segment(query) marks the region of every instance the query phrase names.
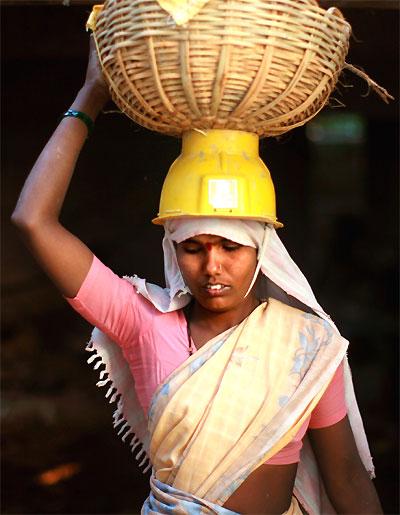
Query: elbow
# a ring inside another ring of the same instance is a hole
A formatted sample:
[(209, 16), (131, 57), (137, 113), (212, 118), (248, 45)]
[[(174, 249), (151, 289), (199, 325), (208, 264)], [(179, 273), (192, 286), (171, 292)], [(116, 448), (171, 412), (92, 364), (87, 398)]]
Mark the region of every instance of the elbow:
[(21, 210), (17, 206), (11, 216), (11, 221), (14, 226), (18, 229), (18, 231), (24, 234), (32, 234), (40, 230), (40, 227), (43, 227), (43, 221), (36, 216), (31, 216)]
[(22, 232), (25, 232), (29, 230), (34, 225), (32, 220), (19, 210), (17, 206), (11, 216), (11, 221), (14, 226), (19, 230)]
[(27, 224), (27, 220), (25, 216), (21, 214), (17, 207), (16, 207), (13, 212), (11, 216), (11, 221), (13, 225), (19, 229), (21, 229)]

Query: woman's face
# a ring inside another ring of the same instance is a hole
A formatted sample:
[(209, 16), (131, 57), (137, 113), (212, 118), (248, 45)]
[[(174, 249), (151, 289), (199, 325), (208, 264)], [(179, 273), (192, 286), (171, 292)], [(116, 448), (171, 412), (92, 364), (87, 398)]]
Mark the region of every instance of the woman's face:
[(181, 272), (186, 284), (190, 289), (195, 299), (205, 308), (212, 311), (224, 312), (236, 308), (244, 302), (251, 302), (255, 300), (252, 292), (244, 299), (253, 278), (257, 263), (257, 252), (255, 248), (241, 245), (225, 238), (213, 235), (199, 235), (177, 244), (176, 249), (177, 259)]

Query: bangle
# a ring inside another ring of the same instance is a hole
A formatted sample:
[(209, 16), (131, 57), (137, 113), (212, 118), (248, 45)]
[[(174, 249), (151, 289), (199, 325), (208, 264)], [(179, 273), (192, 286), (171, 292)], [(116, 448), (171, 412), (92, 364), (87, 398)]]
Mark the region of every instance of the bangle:
[(72, 117), (80, 119), (86, 126), (88, 131), (88, 137), (90, 136), (93, 130), (94, 126), (94, 122), (86, 113), (72, 109), (68, 109), (63, 115), (63, 118), (68, 117)]

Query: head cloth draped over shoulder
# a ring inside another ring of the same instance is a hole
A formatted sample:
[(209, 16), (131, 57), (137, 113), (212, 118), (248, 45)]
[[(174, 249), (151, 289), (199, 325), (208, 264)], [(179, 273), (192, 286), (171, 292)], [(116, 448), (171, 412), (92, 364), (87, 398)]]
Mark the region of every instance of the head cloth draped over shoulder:
[(180, 218), (167, 220), (164, 225), (165, 233), (163, 241), (165, 280), (167, 288), (162, 290), (147, 283), (141, 282), (139, 289), (140, 293), (153, 303), (162, 312), (172, 311), (183, 307), (190, 302), (191, 296), (180, 272), (176, 257), (174, 242), (179, 243), (189, 238), (202, 234), (210, 234), (226, 238), (240, 244), (258, 249), (258, 264), (253, 283), (259, 271), (282, 289), (286, 293), (312, 309), (316, 314), (329, 321), (333, 325), (329, 317), (318, 303), (307, 280), (290, 256), (272, 225), (250, 220), (230, 219), (211, 217), (202, 218)]

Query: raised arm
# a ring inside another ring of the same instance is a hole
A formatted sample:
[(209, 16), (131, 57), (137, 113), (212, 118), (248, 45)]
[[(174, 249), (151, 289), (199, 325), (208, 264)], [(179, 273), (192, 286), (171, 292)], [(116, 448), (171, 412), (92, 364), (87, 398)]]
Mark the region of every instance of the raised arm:
[[(25, 183), (12, 216), (12, 221), (19, 229), (26, 243), (36, 259), (64, 296), (72, 297), (76, 295), (92, 263), (93, 255), (86, 245), (61, 225), (59, 217), (64, 200), (77, 160), (88, 134), (88, 130), (84, 122), (76, 118), (63, 118), (38, 158)], [(94, 120), (109, 98), (108, 88), (103, 79), (97, 57), (93, 39), (91, 36), (89, 59), (85, 81), (70, 108), (82, 112)]]

